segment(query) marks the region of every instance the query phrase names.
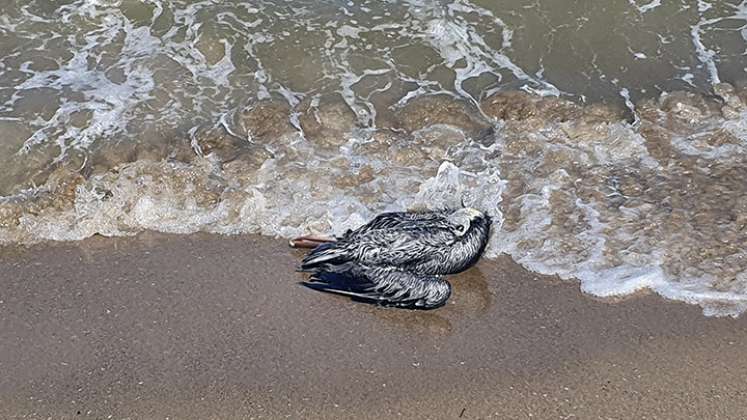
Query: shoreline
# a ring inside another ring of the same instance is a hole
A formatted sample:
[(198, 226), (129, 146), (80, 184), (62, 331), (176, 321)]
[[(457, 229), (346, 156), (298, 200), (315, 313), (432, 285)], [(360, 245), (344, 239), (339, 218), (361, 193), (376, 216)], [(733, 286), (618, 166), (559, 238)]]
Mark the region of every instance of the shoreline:
[(289, 249), (285, 241), (256, 236), (171, 235), (146, 232), (133, 237), (103, 238), (0, 249), (0, 270), (3, 274), (0, 298), (0, 371), (0, 418), (280, 418), (377, 418), (401, 415), (405, 418), (678, 418), (700, 416), (740, 417), (747, 400), (742, 381), (747, 373), (746, 318), (705, 318), (698, 307), (643, 293), (613, 303), (581, 294), (578, 283), (528, 272), (506, 257), (481, 261), (473, 270), (450, 278), (454, 293), (445, 307), (428, 312), (381, 308), (300, 287), (303, 275), (293, 271), (304, 251)]

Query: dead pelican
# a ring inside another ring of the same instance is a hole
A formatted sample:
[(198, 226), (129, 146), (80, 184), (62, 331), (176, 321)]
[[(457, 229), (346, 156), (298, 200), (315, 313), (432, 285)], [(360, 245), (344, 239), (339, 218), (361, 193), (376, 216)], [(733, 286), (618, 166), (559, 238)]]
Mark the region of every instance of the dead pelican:
[(292, 246), (305, 247), (315, 247), (303, 260), (300, 270), (312, 273), (307, 286), (316, 289), (345, 295), (390, 306), (426, 309), (436, 308), (444, 305), (451, 293), (451, 287), (443, 276), (461, 272), (475, 264), (484, 251), (488, 241), (491, 223), (490, 217), (478, 210), (470, 208), (428, 212), (402, 212), (381, 214), (367, 224), (336, 239), (313, 236), (299, 237), (290, 242)]

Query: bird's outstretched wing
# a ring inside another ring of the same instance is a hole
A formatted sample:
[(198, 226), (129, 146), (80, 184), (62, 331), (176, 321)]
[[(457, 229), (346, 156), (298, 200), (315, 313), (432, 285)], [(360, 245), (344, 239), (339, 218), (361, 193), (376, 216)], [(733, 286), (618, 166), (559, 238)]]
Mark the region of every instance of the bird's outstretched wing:
[(445, 304), (451, 293), (451, 288), (448, 282), (437, 276), (417, 274), (391, 267), (375, 267), (371, 268), (355, 265), (349, 265), (346, 271), (331, 272), (323, 271), (315, 273), (304, 285), (313, 289), (350, 296), (356, 299), (395, 307), (418, 309), (432, 309), (437, 308)]

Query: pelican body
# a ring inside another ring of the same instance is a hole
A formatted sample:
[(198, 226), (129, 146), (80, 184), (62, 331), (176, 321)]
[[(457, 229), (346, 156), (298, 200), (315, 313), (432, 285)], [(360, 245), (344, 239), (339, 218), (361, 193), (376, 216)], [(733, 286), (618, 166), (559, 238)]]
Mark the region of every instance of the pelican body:
[(303, 259), (300, 270), (313, 273), (307, 286), (320, 290), (343, 294), (389, 306), (426, 309), (436, 308), (445, 304), (451, 293), (451, 287), (443, 276), (462, 272), (475, 264), (483, 253), (488, 242), (491, 224), (491, 218), (473, 207), (429, 212), (395, 212), (381, 214), (365, 225), (355, 230), (349, 231), (335, 241), (320, 244)]

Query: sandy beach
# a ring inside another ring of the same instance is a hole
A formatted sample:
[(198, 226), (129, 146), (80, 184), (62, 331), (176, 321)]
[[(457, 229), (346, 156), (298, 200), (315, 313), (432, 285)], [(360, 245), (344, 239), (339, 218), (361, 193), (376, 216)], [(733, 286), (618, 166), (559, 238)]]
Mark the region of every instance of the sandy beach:
[(132, 238), (93, 238), (75, 243), (43, 244), (24, 249), (6, 248), (1, 252), (0, 327), (0, 418), (7, 419), (121, 419), (376, 418), (594, 418), (744, 418), (747, 414), (747, 362), (745, 318), (705, 318), (699, 308), (645, 294), (614, 303), (596, 300), (581, 294), (576, 283), (531, 274), (507, 258), (484, 260), (468, 272), (453, 278), (454, 293), (447, 307), (429, 312), (389, 309), (353, 302), (343, 297), (319, 293), (299, 285), (304, 275), (293, 271), (302, 253), (288, 248), (285, 241), (256, 236), (168, 235), (148, 233)]

